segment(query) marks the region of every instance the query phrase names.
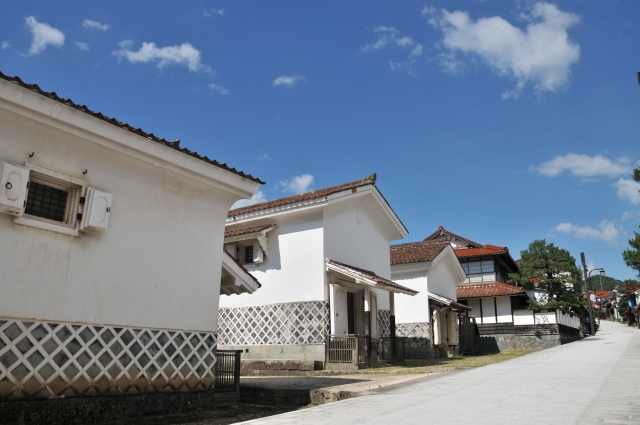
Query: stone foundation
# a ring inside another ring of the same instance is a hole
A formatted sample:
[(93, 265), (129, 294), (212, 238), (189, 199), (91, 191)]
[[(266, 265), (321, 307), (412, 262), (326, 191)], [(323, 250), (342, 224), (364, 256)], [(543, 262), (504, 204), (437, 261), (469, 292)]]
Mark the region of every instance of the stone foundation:
[(547, 324), (516, 326), (511, 323), (502, 323), (498, 324), (478, 324), (478, 335), (476, 335), (474, 353), (483, 354), (518, 351), (535, 351), (550, 348), (575, 341), (580, 338), (579, 330), (560, 324)]
[(324, 362), (318, 361), (303, 361), (281, 360), (241, 360), (241, 376), (293, 376), (298, 375), (303, 376), (315, 370), (323, 370)]
[(165, 415), (206, 411), (215, 409), (218, 403), (240, 398), (219, 397), (212, 391), (201, 391), (199, 392), (182, 392), (169, 394), (165, 393), (118, 396), (64, 398), (59, 399), (0, 402), (0, 423), (4, 425), (32, 424), (37, 425), (58, 425), (100, 423), (137, 418), (145, 418), (152, 415)]
[(320, 344), (279, 345), (218, 345), (219, 350), (242, 350), (242, 360), (286, 360), (305, 361), (312, 362), (317, 361), (324, 362), (325, 358), (325, 343)]

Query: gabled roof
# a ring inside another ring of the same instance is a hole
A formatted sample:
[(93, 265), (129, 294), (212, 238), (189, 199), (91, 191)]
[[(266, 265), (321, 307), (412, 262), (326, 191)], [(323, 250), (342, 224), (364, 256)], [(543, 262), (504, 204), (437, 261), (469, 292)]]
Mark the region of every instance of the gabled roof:
[(333, 266), (332, 269), (344, 269), (366, 280), (370, 281), (383, 287), (395, 288), (404, 293), (410, 295), (414, 295), (418, 293), (418, 291), (405, 287), (397, 283), (381, 277), (370, 271), (329, 259), (324, 260), (328, 266)]
[(251, 227), (250, 228), (234, 230), (230, 231), (226, 231), (224, 235), (225, 238), (235, 237), (249, 234), (261, 232), (264, 230), (275, 228), (275, 224), (269, 224), (271, 225), (266, 225)]
[(434, 301), (438, 304), (445, 306), (449, 306), (457, 310), (471, 310), (474, 308), (458, 303), (453, 300), (446, 297), (429, 292), (427, 294), (429, 299)]
[(139, 128), (135, 128), (126, 123), (118, 121), (114, 118), (108, 117), (99, 112), (91, 110), (84, 105), (79, 105), (69, 99), (59, 97), (55, 92), (48, 92), (44, 91), (36, 84), (29, 84), (24, 82), (17, 76), (8, 76), (0, 71), (0, 79), (7, 81), (56, 101), (120, 128), (148, 139), (215, 166), (257, 183), (264, 184), (261, 180), (218, 161), (212, 159), (185, 148), (180, 148), (180, 139), (170, 142), (151, 133), (146, 132)]
[(229, 284), (223, 278), (222, 280), (220, 290), (220, 294), (229, 295), (247, 293), (254, 293), (257, 289), (263, 287), (260, 283), (247, 269), (228, 253), (223, 250), (222, 266), (224, 275), (225, 271), (234, 278), (234, 281)]
[(424, 241), (431, 241), (440, 236), (445, 234), (467, 242), (472, 245), (479, 247), (485, 246), (469, 239), (463, 237), (447, 230), (443, 226), (439, 226), (437, 230), (426, 238), (425, 237)]
[(499, 255), (504, 254), (508, 254), (509, 251), (507, 247), (500, 247), (492, 245), (486, 245), (481, 248), (467, 248), (463, 247), (453, 248), (459, 258), (463, 258), (481, 256)]
[(463, 299), (487, 297), (506, 296), (526, 296), (526, 291), (521, 287), (515, 287), (515, 286), (500, 282), (492, 282), (488, 283), (482, 283), (460, 284), (457, 288), (457, 300)]
[(230, 210), (228, 213), (228, 217), (232, 217), (257, 211), (268, 209), (275, 207), (282, 206), (299, 202), (323, 197), (346, 190), (353, 189), (368, 185), (375, 185), (376, 179), (376, 175), (375, 173), (364, 179), (359, 180), (326, 188), (313, 191), (297, 195), (281, 198), (270, 201)]
[(440, 242), (421, 241), (423, 242), (418, 242), (393, 245), (390, 248), (391, 265), (433, 261), (447, 246), (450, 246), (449, 242), (444, 241)]

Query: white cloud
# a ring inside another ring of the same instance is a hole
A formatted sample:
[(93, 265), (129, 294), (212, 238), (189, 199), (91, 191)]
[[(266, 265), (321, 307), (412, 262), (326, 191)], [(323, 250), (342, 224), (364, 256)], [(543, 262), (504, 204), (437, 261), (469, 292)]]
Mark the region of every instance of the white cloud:
[(274, 80), (273, 85), (276, 86), (284, 85), (288, 88), (292, 88), (300, 82), (306, 80), (305, 76), (299, 75), (282, 75)]
[(379, 26), (373, 30), (378, 38), (375, 43), (362, 46), (361, 49), (363, 52), (367, 52), (381, 50), (389, 44), (398, 46), (399, 47), (412, 47), (415, 43), (412, 38), (405, 36), (400, 36), (398, 31), (393, 27)]
[(614, 183), (614, 187), (618, 188), (617, 194), (620, 199), (628, 199), (631, 203), (636, 204), (640, 204), (640, 182), (636, 182), (632, 180), (621, 178), (618, 182)]
[(307, 192), (310, 186), (313, 184), (314, 178), (311, 174), (304, 174), (299, 176), (295, 176), (289, 180), (283, 180), (278, 183), (282, 188), (286, 192), (292, 192), (295, 194), (299, 194)]
[(580, 177), (594, 177), (599, 176), (614, 177), (631, 172), (630, 160), (627, 158), (619, 158), (613, 161), (609, 159), (599, 155), (591, 157), (587, 155), (569, 154), (564, 156), (558, 156), (550, 161), (541, 164), (536, 168), (539, 174), (549, 177), (553, 177), (565, 171), (568, 171), (575, 176)]
[(423, 52), (423, 47), (421, 44), (417, 44), (411, 51), (409, 55), (409, 57), (410, 59), (420, 57), (418, 56), (422, 56)]
[(568, 234), (572, 234), (579, 239), (590, 239), (603, 241), (610, 245), (614, 245), (618, 244), (618, 239), (625, 231), (613, 221), (604, 220), (595, 228), (588, 226), (578, 226), (568, 222), (558, 224), (555, 228), (556, 231)]
[(79, 42), (75, 42), (76, 45), (80, 50), (87, 51), (89, 50), (89, 45), (87, 43)]
[(133, 43), (129, 41), (120, 42), (120, 49), (112, 53), (119, 58), (126, 58), (132, 63), (140, 62), (144, 63), (151, 62), (157, 62), (158, 68), (162, 68), (168, 65), (174, 64), (187, 66), (190, 71), (203, 71), (212, 73), (211, 68), (201, 63), (201, 52), (195, 48), (189, 43), (185, 43), (175, 46), (157, 47), (155, 43), (151, 43), (143, 42), (141, 48), (137, 51), (133, 51), (129, 49)]
[(217, 15), (221, 16), (224, 15), (225, 11), (225, 9), (217, 9), (213, 8), (209, 10), (204, 12), (203, 16), (206, 17), (211, 17)]
[(261, 154), (258, 158), (259, 160), (268, 161), (272, 161), (272, 159), (269, 155), (265, 153), (266, 154)]
[(625, 211), (622, 216), (621, 219), (621, 220), (640, 219), (640, 211)]
[(32, 43), (30, 47), (28, 55), (33, 55), (38, 54), (45, 50), (46, 46), (50, 44), (54, 46), (60, 46), (64, 45), (65, 37), (63, 33), (60, 30), (56, 29), (45, 23), (37, 22), (33, 16), (29, 16), (25, 20), (27, 26), (32, 34)]
[(404, 70), (411, 74), (414, 74), (412, 67), (416, 60), (423, 55), (423, 44), (416, 44), (414, 40), (410, 37), (401, 35), (399, 31), (393, 27), (380, 26), (374, 29), (374, 34), (378, 37), (374, 43), (361, 46), (361, 50), (366, 53), (369, 52), (381, 50), (389, 45), (404, 49), (411, 49), (408, 54), (406, 60), (399, 61), (390, 58), (389, 63), (391, 71)]
[(243, 207), (253, 205), (264, 202), (268, 201), (267, 200), (263, 192), (261, 191), (260, 191), (255, 194), (249, 199), (246, 199), (240, 200), (236, 202), (232, 205), (231, 209), (234, 209)]
[(82, 24), (84, 28), (90, 29), (94, 29), (104, 31), (108, 30), (110, 27), (110, 25), (101, 23), (96, 21), (85, 19)]
[[(528, 22), (525, 29), (518, 28), (499, 16), (484, 18), (473, 21), (467, 12), (459, 11), (450, 12), (444, 9), (439, 12), (432, 8), (423, 8), (422, 16), (430, 16), (428, 22), (444, 34), (440, 45), (449, 52), (478, 55), (497, 75), (511, 77), (517, 81), (514, 90), (503, 93), (503, 98), (517, 98), (523, 88), (528, 84), (532, 84), (537, 95), (547, 92), (555, 92), (568, 85), (571, 77), (571, 66), (577, 62), (580, 56), (580, 46), (569, 40), (567, 30), (580, 21), (578, 15), (561, 11), (555, 5), (544, 2), (537, 2), (531, 9), (529, 14), (522, 14), (521, 18)], [(444, 63), (445, 67), (451, 67), (451, 63)]]
[(208, 84), (208, 87), (214, 91), (222, 95), (230, 95), (231, 93), (229, 89), (219, 86), (213, 83), (209, 83), (211, 84)]
[(0, 45), (0, 49), (6, 49), (10, 47), (10, 43), (7, 41), (3, 41)]

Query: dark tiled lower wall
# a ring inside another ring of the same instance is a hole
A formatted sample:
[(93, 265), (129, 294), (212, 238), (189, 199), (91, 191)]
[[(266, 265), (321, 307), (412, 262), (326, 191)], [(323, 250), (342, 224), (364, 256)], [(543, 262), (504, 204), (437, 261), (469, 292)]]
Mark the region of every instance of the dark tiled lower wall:
[(396, 336), (405, 338), (404, 348), (405, 354), (405, 358), (410, 359), (415, 359), (432, 358), (432, 351), (430, 346), (431, 324), (427, 322), (417, 322), (415, 323), (400, 323), (396, 324)]
[(324, 343), (325, 337), (330, 331), (329, 302), (323, 301), (314, 301), (310, 302), (298, 302), (245, 307), (219, 307), (219, 345), (232, 346), (282, 344), (283, 345), (308, 344), (317, 344)]
[(0, 318), (0, 400), (39, 399), (62, 396), (66, 397), (100, 395), (134, 394), (164, 392), (209, 390), (214, 388), (217, 338), (215, 333), (120, 327)]

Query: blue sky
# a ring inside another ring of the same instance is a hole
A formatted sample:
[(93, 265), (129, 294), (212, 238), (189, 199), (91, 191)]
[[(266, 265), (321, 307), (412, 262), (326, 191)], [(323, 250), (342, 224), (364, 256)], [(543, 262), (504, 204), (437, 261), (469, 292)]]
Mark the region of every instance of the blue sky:
[(0, 70), (167, 139), (181, 139), (183, 145), (266, 180), (259, 199), (270, 199), (363, 178), (376, 171), (380, 189), (410, 231), (408, 241), (421, 240), (440, 226), (479, 242), (509, 247), (515, 259), (533, 239), (545, 238), (570, 251), (577, 259), (584, 250), (590, 263), (619, 279), (634, 277), (620, 256), (640, 222), (640, 186), (630, 180), (630, 170), (640, 161), (640, 90), (635, 77), (640, 68), (640, 2), (594, 1), (537, 2), (533, 1), (336, 1), (308, 2), (186, 1), (176, 2), (7, 2), (0, 17)]

